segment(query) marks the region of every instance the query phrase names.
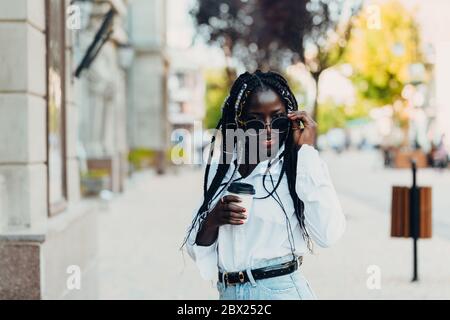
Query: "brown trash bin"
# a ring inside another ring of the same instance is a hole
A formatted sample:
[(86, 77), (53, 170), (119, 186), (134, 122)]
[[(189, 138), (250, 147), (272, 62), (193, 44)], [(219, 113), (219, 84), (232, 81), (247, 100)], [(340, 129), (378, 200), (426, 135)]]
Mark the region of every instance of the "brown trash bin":
[[(411, 191), (411, 187), (397, 186), (393, 186), (392, 191), (391, 214), (391, 237), (411, 237), (411, 215), (410, 211)], [(419, 191), (419, 206), (420, 204), (419, 213), (419, 238), (431, 238), (432, 234), (432, 191), (431, 187), (418, 187)]]
[(420, 191), (420, 221), (419, 238), (432, 238), (432, 191), (431, 187), (419, 187)]
[(410, 197), (409, 192), (410, 188), (406, 187), (398, 186), (394, 186), (392, 189), (391, 219), (391, 237), (409, 237), (410, 231), (409, 232), (410, 201)]

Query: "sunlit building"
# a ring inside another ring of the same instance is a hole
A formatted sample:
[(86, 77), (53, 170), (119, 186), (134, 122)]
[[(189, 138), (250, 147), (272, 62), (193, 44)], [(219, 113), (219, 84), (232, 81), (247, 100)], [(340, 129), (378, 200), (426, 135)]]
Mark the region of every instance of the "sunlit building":
[(166, 140), (165, 91), (167, 61), (163, 58), (165, 14), (164, 0), (129, 1), (123, 0), (92, 1), (32, 0), (0, 0), (0, 261), (0, 299), (55, 299), (98, 298), (98, 226), (99, 200), (83, 197), (101, 191), (104, 199), (124, 189), (128, 170), (128, 149), (143, 145), (163, 152)]

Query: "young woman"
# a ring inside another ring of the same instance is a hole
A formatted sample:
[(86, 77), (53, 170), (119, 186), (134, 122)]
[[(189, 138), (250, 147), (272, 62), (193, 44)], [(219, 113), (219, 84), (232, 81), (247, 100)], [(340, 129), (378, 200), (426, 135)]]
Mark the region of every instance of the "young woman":
[[(312, 250), (312, 241), (323, 247), (331, 246), (343, 233), (345, 228), (345, 219), (327, 168), (314, 147), (316, 123), (305, 111), (298, 111), (297, 102), (285, 79), (277, 73), (256, 71), (252, 74), (247, 72), (239, 76), (233, 85), (222, 110), (222, 116), (217, 127), (221, 134), (221, 160), (207, 164), (204, 185), (204, 198), (200, 207), (195, 213), (185, 239), (189, 255), (193, 258), (203, 278), (217, 281), (217, 287), (221, 299), (239, 300), (244, 299), (315, 299), (315, 295), (299, 269), (303, 259), (303, 255)], [(240, 206), (241, 198), (227, 194), (227, 189), (232, 182), (252, 184), (256, 192), (250, 213)], [(243, 149), (229, 133), (238, 129), (249, 134)], [(256, 148), (252, 148), (252, 143), (256, 143)]]

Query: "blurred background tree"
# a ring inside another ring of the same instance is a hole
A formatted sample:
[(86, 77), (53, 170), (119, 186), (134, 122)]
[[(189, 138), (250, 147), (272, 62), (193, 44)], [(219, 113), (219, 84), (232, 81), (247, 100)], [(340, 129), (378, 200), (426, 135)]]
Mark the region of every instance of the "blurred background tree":
[(205, 102), (206, 108), (206, 115), (204, 120), (204, 124), (206, 128), (210, 129), (215, 128), (221, 116), (221, 108), (224, 101), (228, 94), (229, 89), (227, 86), (227, 71), (224, 69), (206, 69), (204, 75), (206, 86)]
[(259, 68), (264, 71), (271, 70), (283, 73), (287, 66), (300, 62), (305, 64), (316, 84), (316, 97), (313, 110), (313, 117), (317, 119), (317, 92), (319, 78), (323, 71), (339, 61), (343, 53), (346, 42), (350, 36), (351, 26), (350, 19), (360, 8), (360, 0), (349, 1), (341, 0), (276, 0), (197, 0), (191, 13), (194, 18), (198, 32), (207, 42), (221, 47), (229, 63), (227, 68), (228, 84), (229, 86), (236, 76), (231, 63), (232, 57), (244, 65), (248, 71), (253, 71)]
[[(351, 38), (349, 39), (343, 60), (351, 64), (353, 71), (351, 78), (363, 102), (373, 107), (378, 107), (386, 105), (405, 106), (405, 102), (402, 93), (405, 86), (414, 81), (411, 75), (411, 68), (423, 64), (423, 57), (420, 50), (419, 28), (415, 21), (413, 14), (406, 9), (398, 0), (381, 3), (375, 7), (368, 7), (354, 19)], [(402, 108), (393, 108), (399, 125), (403, 128), (407, 123), (402, 115)]]
[(368, 121), (368, 117), (369, 109), (366, 103), (360, 99), (353, 104), (349, 105), (342, 103), (337, 103), (330, 99), (326, 99), (325, 101), (321, 102), (318, 111), (318, 123), (319, 135), (327, 133), (330, 129), (337, 128), (346, 128), (349, 123), (354, 122), (364, 122)]
[(303, 37), (305, 49), (302, 62), (306, 65), (315, 83), (315, 92), (312, 116), (314, 119), (318, 120), (319, 105), (318, 101), (319, 93), (319, 85), (320, 77), (324, 71), (340, 63), (343, 57), (348, 41), (351, 36), (353, 23), (352, 19), (360, 10), (362, 5), (362, 1), (354, 0), (355, 1), (337, 0), (333, 1), (323, 0), (309, 0), (306, 5), (309, 18), (309, 26), (308, 31)]

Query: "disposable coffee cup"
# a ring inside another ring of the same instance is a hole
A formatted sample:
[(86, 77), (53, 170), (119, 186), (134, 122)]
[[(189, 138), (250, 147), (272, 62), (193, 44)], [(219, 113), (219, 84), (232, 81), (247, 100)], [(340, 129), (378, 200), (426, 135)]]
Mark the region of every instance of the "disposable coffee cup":
[[(248, 218), (248, 215), (252, 207), (253, 201), (253, 197), (255, 193), (255, 190), (252, 184), (235, 182), (229, 186), (227, 190), (229, 195), (234, 195), (240, 198), (242, 202), (241, 201), (238, 205), (246, 209), (245, 213)], [(245, 223), (248, 219), (245, 219), (244, 222)]]

